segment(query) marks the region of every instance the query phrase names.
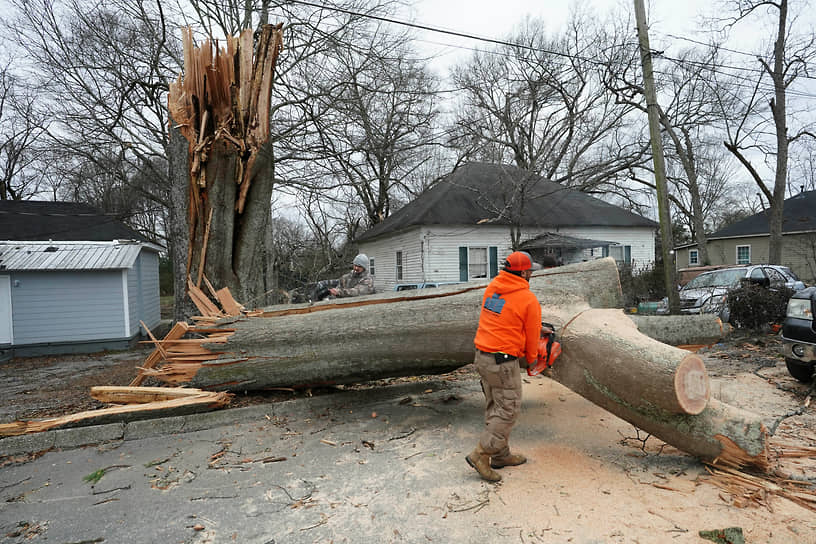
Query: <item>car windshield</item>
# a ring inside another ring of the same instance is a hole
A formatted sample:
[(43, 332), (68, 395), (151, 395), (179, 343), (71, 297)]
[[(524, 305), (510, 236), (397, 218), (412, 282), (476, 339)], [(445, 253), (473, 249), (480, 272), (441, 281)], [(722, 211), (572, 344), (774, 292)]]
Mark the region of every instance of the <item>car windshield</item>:
[(737, 286), (741, 278), (746, 277), (747, 269), (743, 268), (731, 268), (702, 274), (696, 277), (686, 284), (683, 289), (694, 289), (716, 287), (728, 287)]

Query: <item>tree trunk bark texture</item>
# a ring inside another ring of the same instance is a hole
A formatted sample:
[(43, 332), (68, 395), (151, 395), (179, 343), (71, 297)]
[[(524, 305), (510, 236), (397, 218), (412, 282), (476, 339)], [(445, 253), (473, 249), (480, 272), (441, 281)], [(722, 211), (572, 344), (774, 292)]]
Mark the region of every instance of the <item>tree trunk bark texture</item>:
[[(335, 303), (268, 308), (263, 317), (235, 320), (222, 324), (235, 332), (220, 342), (202, 345), (214, 351), (208, 361), (191, 363), (176, 360), (150, 374), (171, 384), (186, 384), (204, 389), (240, 390), (359, 382), (380, 378), (445, 372), (472, 362), (474, 338), (485, 284), (474, 286), (451, 286), (429, 293), (422, 290), (348, 299)], [(542, 303), (542, 318), (556, 325), (564, 351), (550, 372), (553, 379), (612, 413), (684, 451), (708, 461), (718, 460), (736, 465), (766, 463), (766, 431), (759, 418), (709, 399), (710, 386), (703, 362), (696, 354), (664, 344), (641, 333), (631, 318), (615, 307), (620, 299), (620, 286), (614, 259), (606, 259), (537, 272), (530, 281), (531, 288)], [(693, 320), (703, 323), (707, 334), (712, 320)]]
[(699, 314), (697, 315), (654, 316), (642, 315), (633, 315), (629, 316), (641, 333), (660, 342), (674, 346), (681, 346), (687, 349), (692, 349), (717, 343), (731, 332), (731, 326), (722, 322), (718, 316), (711, 314)]

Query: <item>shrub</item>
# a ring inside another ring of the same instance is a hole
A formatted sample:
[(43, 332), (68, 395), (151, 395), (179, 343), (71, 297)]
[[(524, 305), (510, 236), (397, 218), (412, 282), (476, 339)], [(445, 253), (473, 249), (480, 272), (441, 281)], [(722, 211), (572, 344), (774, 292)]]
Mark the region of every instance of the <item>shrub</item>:
[(730, 311), (730, 322), (734, 327), (742, 329), (758, 329), (771, 323), (781, 323), (785, 318), (788, 300), (793, 293), (791, 289), (786, 288), (776, 289), (769, 289), (752, 282), (744, 282), (741, 286), (730, 291), (727, 296), (727, 304)]
[(637, 306), (640, 302), (661, 300), (666, 294), (662, 263), (657, 263), (653, 266), (636, 269), (630, 264), (619, 265), (619, 274), (623, 295), (623, 307)]

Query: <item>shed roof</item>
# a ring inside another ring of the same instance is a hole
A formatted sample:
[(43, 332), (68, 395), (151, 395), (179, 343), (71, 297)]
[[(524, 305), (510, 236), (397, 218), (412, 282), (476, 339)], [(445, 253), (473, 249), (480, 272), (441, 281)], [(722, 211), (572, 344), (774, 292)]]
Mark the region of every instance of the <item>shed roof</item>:
[(127, 269), (132, 267), (145, 244), (127, 241), (101, 242), (78, 242), (66, 241), (62, 242), (24, 241), (0, 241), (0, 271), (51, 271), (106, 270)]
[(145, 237), (127, 226), (116, 216), (99, 212), (96, 208), (86, 204), (70, 202), (0, 200), (0, 240), (55, 240), (94, 241), (129, 240), (148, 241)]
[(656, 222), (581, 192), (569, 188), (513, 166), (472, 161), (460, 167), (412, 201), (358, 237), (356, 241), (364, 241), (411, 227), (426, 225), (474, 225), (478, 224), (509, 225), (517, 221), (523, 226), (546, 228), (577, 226), (631, 227), (638, 226), (657, 228)]
[(584, 249), (601, 247), (613, 245), (620, 245), (616, 242), (610, 241), (589, 239), (564, 235), (557, 233), (548, 232), (525, 241), (520, 245), (519, 249), (555, 248)]

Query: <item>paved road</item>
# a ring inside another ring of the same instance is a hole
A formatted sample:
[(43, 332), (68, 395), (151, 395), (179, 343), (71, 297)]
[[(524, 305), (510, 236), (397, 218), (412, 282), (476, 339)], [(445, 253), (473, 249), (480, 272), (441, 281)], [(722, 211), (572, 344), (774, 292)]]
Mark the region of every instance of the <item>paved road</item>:
[[(481, 393), (475, 380), (426, 382), (179, 418), (51, 432), (32, 438), (0, 441), (0, 449), (33, 450), (53, 442), (58, 445), (106, 440), (97, 445), (50, 452), (32, 462), (0, 469), (0, 542), (100, 542), (133, 543), (239, 542), (246, 543), (354, 542), (448, 542), (445, 517), (452, 517), (450, 505), (432, 499), (445, 489), (456, 489), (463, 502), (483, 491), (484, 485), (463, 462), (463, 448), (472, 446), (479, 424)], [(100, 469), (105, 472), (95, 484), (83, 480)], [(481, 531), (475, 527), (470, 532), (475, 539)]]
[[(525, 466), (503, 469), (504, 479), (499, 485), (484, 483), (462, 458), (474, 445), (481, 427), (483, 395), (475, 378), (439, 379), (182, 417), (54, 431), (0, 440), (0, 454), (51, 449), (33, 461), (0, 468), (0, 544), (178, 543), (444, 543), (459, 542), (584, 544), (647, 543), (699, 544), (698, 531), (737, 526), (744, 528), (748, 543), (816, 542), (816, 525), (812, 513), (782, 500), (773, 501), (773, 509), (728, 507), (715, 485), (697, 483), (705, 472), (697, 461), (671, 448), (645, 453), (620, 438), (635, 435), (632, 427), (543, 376), (525, 380), (522, 415), (513, 435), (513, 446), (531, 457)], [(85, 480), (95, 474), (100, 477), (94, 484)]]

